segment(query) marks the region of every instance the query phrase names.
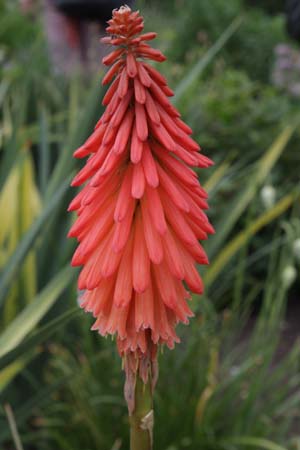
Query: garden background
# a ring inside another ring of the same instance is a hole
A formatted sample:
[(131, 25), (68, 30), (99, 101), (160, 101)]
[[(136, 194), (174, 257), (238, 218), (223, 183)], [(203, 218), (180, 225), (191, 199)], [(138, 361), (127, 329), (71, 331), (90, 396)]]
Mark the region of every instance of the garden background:
[[(182, 343), (172, 352), (165, 350), (160, 357), (160, 377), (155, 397), (156, 420), (155, 439), (157, 450), (300, 450), (300, 387), (299, 302), (300, 232), (299, 205), (300, 133), (300, 46), (287, 35), (283, 1), (247, 0), (139, 0), (136, 5), (144, 16), (146, 30), (159, 32), (155, 43), (169, 58), (160, 68), (175, 91), (174, 101), (208, 157), (214, 160), (216, 166), (199, 173), (200, 181), (209, 192), (210, 204), (209, 216), (217, 231), (205, 245), (211, 264), (201, 271), (206, 287), (205, 296), (194, 298), (193, 307), (196, 314), (189, 327), (178, 327)], [(99, 71), (65, 77), (56, 73), (50, 61), (41, 20), (22, 15), (16, 0), (0, 0), (0, 270), (0, 448), (4, 450), (96, 450), (116, 450), (128, 448), (127, 412), (123, 394), (124, 375), (113, 342), (90, 331), (92, 319), (77, 307), (76, 270), (69, 265), (75, 242), (65, 239), (73, 217), (65, 212), (74, 192), (68, 185), (79, 163), (72, 158), (72, 152), (84, 142), (102, 111), (101, 100), (104, 90), (99, 82), (104, 72), (99, 60)]]

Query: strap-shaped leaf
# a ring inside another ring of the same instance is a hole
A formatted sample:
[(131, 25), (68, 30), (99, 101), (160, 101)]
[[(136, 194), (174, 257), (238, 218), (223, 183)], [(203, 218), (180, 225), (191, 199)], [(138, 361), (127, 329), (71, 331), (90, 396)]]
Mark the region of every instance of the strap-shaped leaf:
[(75, 272), (71, 267), (66, 267), (58, 273), (38, 295), (25, 308), (13, 321), (0, 336), (0, 358), (12, 350), (30, 333), (49, 310), (70, 282)]
[(22, 263), (30, 250), (36, 239), (38, 237), (47, 221), (63, 197), (69, 186), (70, 176), (60, 187), (46, 205), (40, 216), (36, 220), (28, 231), (24, 236), (17, 248), (8, 261), (0, 279), (0, 307), (3, 302), (9, 286), (11, 282), (18, 272)]

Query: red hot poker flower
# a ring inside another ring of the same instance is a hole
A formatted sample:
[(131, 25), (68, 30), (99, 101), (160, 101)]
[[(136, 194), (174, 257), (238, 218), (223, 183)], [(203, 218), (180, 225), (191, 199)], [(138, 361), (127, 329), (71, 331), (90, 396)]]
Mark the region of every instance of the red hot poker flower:
[(81, 306), (97, 318), (92, 328), (102, 335), (115, 334), (120, 355), (125, 358), (127, 371), (136, 371), (139, 366), (142, 378), (147, 379), (147, 365), (142, 362), (155, 359), (157, 346), (165, 344), (171, 349), (179, 339), (174, 331), (178, 322), (188, 323), (193, 314), (188, 305), (189, 291), (201, 294), (204, 286), (195, 265), (209, 263), (199, 240), (205, 240), (213, 230), (204, 212), (207, 207), (207, 195), (190, 166), (205, 168), (213, 163), (199, 152), (199, 146), (190, 136), (192, 131), (180, 118), (180, 114), (169, 100), (173, 93), (163, 76), (153, 67), (147, 63), (146, 59), (161, 62), (167, 58), (159, 51), (153, 48), (147, 43), (156, 37), (155, 33), (138, 34), (143, 31), (143, 17), (126, 6), (113, 11), (113, 18), (108, 22), (107, 33), (111, 35), (101, 40), (106, 43), (117, 47), (103, 59), (103, 63), (110, 67), (103, 80), (103, 85), (111, 83), (103, 99), (106, 109), (88, 140), (73, 155), (80, 158), (90, 155), (86, 164), (73, 181), (72, 186), (85, 185), (71, 203), (69, 210), (76, 210), (78, 216), (68, 235), (76, 238), (79, 243), (72, 260), (73, 266), (83, 266), (78, 283), (79, 290), (85, 290)]

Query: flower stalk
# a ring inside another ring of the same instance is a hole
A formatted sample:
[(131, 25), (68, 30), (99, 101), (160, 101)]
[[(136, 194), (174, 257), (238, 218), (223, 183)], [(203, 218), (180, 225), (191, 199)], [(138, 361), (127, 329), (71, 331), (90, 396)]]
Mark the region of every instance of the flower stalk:
[(135, 389), (135, 405), (134, 410), (129, 417), (130, 423), (130, 450), (152, 450), (153, 437), (154, 415), (153, 406), (152, 383), (151, 375), (149, 376), (146, 385), (139, 375), (137, 375)]

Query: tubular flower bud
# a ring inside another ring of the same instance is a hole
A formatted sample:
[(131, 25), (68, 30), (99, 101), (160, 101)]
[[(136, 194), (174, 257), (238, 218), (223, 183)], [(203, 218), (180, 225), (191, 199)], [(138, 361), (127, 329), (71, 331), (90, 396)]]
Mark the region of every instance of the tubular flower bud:
[(190, 136), (192, 131), (180, 118), (180, 114), (168, 99), (173, 94), (165, 78), (145, 60), (162, 62), (167, 58), (158, 50), (151, 48), (148, 42), (157, 37), (155, 33), (140, 34), (143, 29), (143, 17), (125, 6), (114, 12), (107, 28), (108, 36), (102, 40), (112, 46), (112, 51), (103, 59), (103, 63), (110, 67), (103, 80), (103, 84), (111, 83), (103, 99), (106, 108), (92, 135), (73, 155), (78, 158), (89, 156), (86, 164), (73, 180), (72, 186), (83, 185), (82, 189), (68, 208), (77, 212), (77, 218), (68, 235), (77, 238), (78, 246), (71, 261), (73, 266), (83, 266), (77, 283), (84, 292), (80, 306), (95, 317), (93, 328), (103, 335), (116, 335), (119, 354), (125, 358), (126, 371), (140, 371), (143, 379), (147, 378), (147, 362), (155, 361), (158, 346), (166, 344), (171, 350), (179, 340), (174, 329), (179, 322), (187, 324), (193, 313), (189, 307), (190, 291), (201, 294), (203, 290), (203, 284), (195, 264), (208, 264), (208, 259), (199, 241), (214, 231), (204, 212), (207, 207), (207, 195), (190, 166), (205, 168), (213, 162), (199, 152), (200, 147)]

